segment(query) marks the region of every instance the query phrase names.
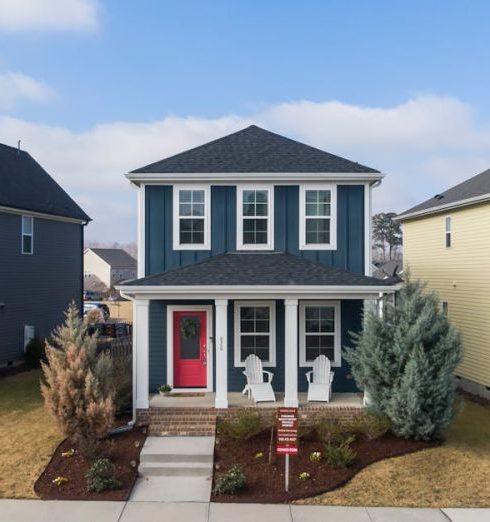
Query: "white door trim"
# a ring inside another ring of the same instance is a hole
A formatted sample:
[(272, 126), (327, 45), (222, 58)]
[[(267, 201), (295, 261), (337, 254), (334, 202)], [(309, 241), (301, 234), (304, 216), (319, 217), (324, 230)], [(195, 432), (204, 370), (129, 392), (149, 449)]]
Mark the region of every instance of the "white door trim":
[(186, 391), (200, 391), (213, 392), (213, 337), (213, 309), (212, 305), (167, 305), (167, 383), (161, 384), (168, 384), (173, 387), (174, 354), (173, 339), (173, 313), (176, 311), (206, 311), (207, 342), (207, 384), (206, 388), (179, 388), (179, 390)]

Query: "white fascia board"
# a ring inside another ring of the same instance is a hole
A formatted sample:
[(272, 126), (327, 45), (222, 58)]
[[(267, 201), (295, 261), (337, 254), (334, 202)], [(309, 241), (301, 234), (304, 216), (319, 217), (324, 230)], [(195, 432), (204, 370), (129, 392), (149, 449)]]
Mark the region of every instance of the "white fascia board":
[(399, 216), (395, 216), (393, 220), (402, 222), (409, 219), (420, 217), (462, 207), (469, 206), (475, 204), (481, 203), (490, 200), (490, 194), (485, 194), (476, 196), (454, 202), (436, 206), (409, 213), (406, 213)]
[(85, 224), (90, 221), (79, 219), (39, 212), (35, 211), (4, 206), (0, 206), (0, 212), (22, 215), (31, 216), (37, 218), (45, 219), (49, 220), (66, 222), (78, 224)]
[(208, 182), (212, 184), (244, 182), (258, 182), (263, 181), (274, 182), (325, 181), (339, 181), (374, 182), (380, 180), (384, 177), (384, 173), (352, 173), (306, 172), (292, 173), (269, 172), (261, 173), (254, 172), (248, 173), (218, 173), (214, 172), (200, 173), (130, 173), (125, 174), (128, 179), (135, 184), (158, 182), (168, 182), (173, 183), (186, 181), (199, 182)]

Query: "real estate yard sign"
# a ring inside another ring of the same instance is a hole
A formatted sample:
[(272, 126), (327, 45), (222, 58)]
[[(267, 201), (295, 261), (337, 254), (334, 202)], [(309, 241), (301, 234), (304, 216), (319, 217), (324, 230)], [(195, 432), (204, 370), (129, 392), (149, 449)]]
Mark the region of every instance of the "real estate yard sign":
[(289, 455), (293, 454), (294, 455), (298, 454), (298, 408), (278, 408), (277, 417), (277, 434), (276, 453), (279, 454), (285, 455), (285, 491), (288, 492), (289, 482)]

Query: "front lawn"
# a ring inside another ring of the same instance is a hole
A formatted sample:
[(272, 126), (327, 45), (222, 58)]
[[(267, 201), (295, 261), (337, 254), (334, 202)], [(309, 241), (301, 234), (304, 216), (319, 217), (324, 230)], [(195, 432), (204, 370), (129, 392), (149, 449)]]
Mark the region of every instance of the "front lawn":
[(49, 460), (55, 448), (62, 438), (55, 424), (44, 408), (43, 402), (39, 388), (40, 371), (31, 371), (0, 379), (0, 497), (21, 498), (36, 498), (33, 488), (34, 483)]
[(346, 505), (354, 506), (463, 507), (490, 507), (490, 489), (488, 485), (490, 474), (490, 408), (465, 399), (462, 410), (447, 433), (446, 441), (442, 446), (379, 462), (367, 467), (354, 477), (346, 486), (319, 496), (297, 502), (304, 504)]

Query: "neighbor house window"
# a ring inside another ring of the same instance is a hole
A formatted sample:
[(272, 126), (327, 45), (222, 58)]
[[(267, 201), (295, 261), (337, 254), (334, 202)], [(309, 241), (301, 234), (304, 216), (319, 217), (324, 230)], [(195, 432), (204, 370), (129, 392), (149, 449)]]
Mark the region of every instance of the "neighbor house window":
[(173, 228), (173, 245), (175, 250), (210, 250), (210, 187), (181, 187), (175, 186), (173, 200), (173, 215), (174, 219)]
[(449, 314), (448, 303), (447, 301), (443, 301), (442, 304), (442, 312), (444, 316), (448, 317)]
[(330, 361), (333, 366), (341, 366), (341, 360), (340, 301), (306, 301), (300, 303), (299, 309), (300, 319), (300, 366), (312, 366), (315, 359), (320, 355), (325, 355)]
[(300, 200), (299, 204), (300, 212), (300, 248), (304, 250), (308, 249), (315, 250), (327, 250), (336, 248), (336, 187), (323, 185), (317, 186), (309, 186), (305, 185), (300, 187)]
[(237, 250), (273, 250), (273, 187), (250, 188), (238, 187), (237, 194)]
[(235, 366), (245, 366), (245, 360), (249, 355), (253, 354), (260, 358), (263, 364), (267, 366), (275, 366), (275, 303), (263, 301), (256, 302), (242, 301), (236, 301), (235, 306)]
[(33, 232), (34, 234), (33, 225), (33, 216), (22, 216), (22, 254), (33, 254)]
[(452, 247), (451, 246), (451, 225), (452, 225), (450, 216), (445, 217), (445, 242), (446, 248)]

